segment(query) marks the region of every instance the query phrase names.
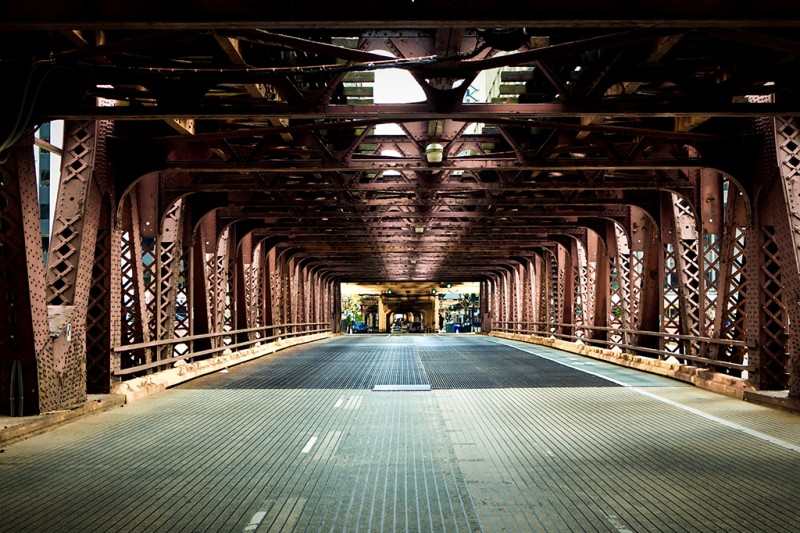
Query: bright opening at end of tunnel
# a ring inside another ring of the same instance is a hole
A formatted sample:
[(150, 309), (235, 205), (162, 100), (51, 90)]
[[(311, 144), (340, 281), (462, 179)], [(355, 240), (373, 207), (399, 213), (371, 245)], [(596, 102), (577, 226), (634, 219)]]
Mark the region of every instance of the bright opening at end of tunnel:
[(480, 287), (478, 282), (418, 282), (399, 281), (380, 283), (341, 283), (342, 331), (353, 334), (370, 333), (396, 334), (417, 333), (475, 333), (481, 331), (480, 307)]

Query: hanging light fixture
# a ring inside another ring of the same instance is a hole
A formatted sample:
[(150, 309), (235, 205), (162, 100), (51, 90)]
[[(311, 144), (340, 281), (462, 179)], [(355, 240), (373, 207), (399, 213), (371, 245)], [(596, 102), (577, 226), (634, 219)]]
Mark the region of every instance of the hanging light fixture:
[(444, 147), (438, 143), (431, 143), (426, 147), (425, 152), (426, 159), (429, 164), (438, 164), (442, 162), (443, 158)]

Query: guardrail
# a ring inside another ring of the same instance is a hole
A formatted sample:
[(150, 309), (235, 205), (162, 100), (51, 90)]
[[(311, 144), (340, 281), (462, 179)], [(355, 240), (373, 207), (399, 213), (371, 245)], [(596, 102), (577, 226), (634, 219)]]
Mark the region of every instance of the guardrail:
[[(492, 330), (501, 332), (554, 338), (571, 341), (579, 340), (587, 344), (626, 349), (641, 355), (652, 354), (662, 359), (672, 356), (678, 359), (683, 359), (714, 370), (729, 369), (741, 371), (752, 370), (752, 366), (746, 363), (748, 347), (744, 341), (685, 335), (673, 333), (631, 329), (546, 322), (520, 322), (498, 321), (492, 323)], [(663, 339), (658, 343), (670, 349), (651, 348), (632, 343), (631, 339), (638, 339), (642, 337), (652, 337)], [(735, 358), (746, 362), (741, 363), (720, 359), (717, 355), (721, 349), (741, 352)], [(590, 335), (586, 333), (601, 332), (608, 337), (617, 336), (618, 340)]]
[[(113, 374), (121, 379), (164, 369), (179, 361), (191, 362), (194, 358), (205, 358), (227, 350), (247, 349), (258, 344), (320, 333), (333, 332), (330, 322), (324, 323), (298, 323), (282, 324), (180, 337), (119, 346), (113, 348), (113, 357), (120, 359), (115, 362)], [(199, 340), (212, 347), (195, 351), (195, 345)], [(178, 346), (185, 345), (185, 353), (175, 356), (166, 354), (174, 354)], [(131, 364), (126, 364), (126, 355), (130, 357)]]

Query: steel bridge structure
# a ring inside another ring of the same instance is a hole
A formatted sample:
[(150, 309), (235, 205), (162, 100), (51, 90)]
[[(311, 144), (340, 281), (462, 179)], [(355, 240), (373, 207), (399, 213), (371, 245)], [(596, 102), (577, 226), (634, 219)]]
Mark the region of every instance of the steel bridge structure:
[[(659, 360), (673, 358), (763, 391), (800, 392), (800, 289), (800, 20), (793, 2), (677, 1), (646, 6), (628, 2), (432, 2), (420, 0), (339, 3), (305, 0), (275, 6), (242, 0), (165, 2), (7, 2), (0, 6), (0, 356), (0, 413), (25, 415), (72, 407), (127, 380), (193, 361), (292, 337), (310, 338), (339, 331), (341, 282), (479, 282), (483, 331), (558, 339)], [(65, 120), (60, 189), (44, 265), (33, 149), (55, 149), (33, 137), (36, 126), (51, 120)], [(375, 76), (388, 68), (406, 71), (425, 95), (416, 103), (375, 103)], [(480, 75), (498, 80), (493, 99), (477, 103), (466, 97)], [(396, 124), (395, 134), (377, 132), (382, 124)], [(441, 147), (441, 162), (427, 157)]]

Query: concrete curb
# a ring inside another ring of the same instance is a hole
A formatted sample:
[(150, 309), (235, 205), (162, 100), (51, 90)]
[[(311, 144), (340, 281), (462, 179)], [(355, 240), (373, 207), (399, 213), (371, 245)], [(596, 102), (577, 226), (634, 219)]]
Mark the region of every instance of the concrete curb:
[(85, 404), (74, 409), (51, 412), (32, 417), (23, 417), (19, 418), (3, 417), (4, 426), (0, 431), (0, 444), (6, 444), (29, 437), (88, 414), (101, 412), (124, 406), (125, 402), (125, 397), (121, 395), (91, 395)]
[(733, 377), (688, 365), (650, 358), (624, 352), (618, 352), (608, 349), (565, 341), (558, 339), (519, 334), (512, 334), (500, 332), (490, 332), (490, 336), (550, 347), (608, 362), (614, 364), (631, 368), (671, 378), (692, 384), (700, 388), (734, 397), (740, 399), (744, 399), (745, 393), (750, 393), (755, 390), (747, 380)]
[(150, 375), (132, 379), (119, 383), (112, 387), (112, 393), (123, 395), (129, 402), (145, 398), (179, 384), (204, 375), (222, 370), (228, 367), (243, 363), (290, 347), (334, 337), (334, 333), (321, 333), (278, 341), (241, 351), (225, 353), (216, 357), (191, 363), (177, 363), (175, 367)]
[(128, 402), (138, 400), (194, 378), (255, 359), (287, 348), (332, 337), (339, 334), (323, 333), (279, 341), (237, 352), (228, 353), (215, 358), (177, 366), (175, 368), (152, 375), (134, 379), (114, 385), (110, 395), (90, 395), (86, 403), (73, 409), (51, 412), (31, 417), (0, 417), (0, 444), (6, 444), (36, 435), (59, 425), (89, 414), (101, 412), (123, 406)]
[(744, 400), (748, 402), (774, 408), (800, 415), (800, 400), (788, 397), (788, 389), (781, 391), (749, 391), (744, 393)]

